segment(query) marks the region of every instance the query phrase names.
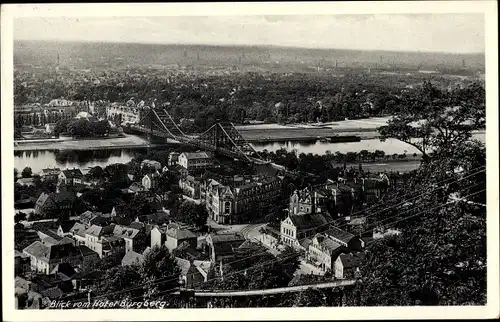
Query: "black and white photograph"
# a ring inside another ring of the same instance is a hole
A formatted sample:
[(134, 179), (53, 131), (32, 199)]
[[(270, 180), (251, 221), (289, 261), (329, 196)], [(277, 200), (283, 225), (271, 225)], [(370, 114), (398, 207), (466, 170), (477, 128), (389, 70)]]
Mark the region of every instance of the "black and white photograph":
[[(2, 224), (4, 269), (4, 297), (11, 322), (31, 315), (31, 320), (126, 319), (186, 319), (182, 312), (197, 312), (190, 319), (225, 318), (228, 313), (233, 321), (247, 319), (255, 312), (266, 318), (265, 308), (318, 308), (332, 311), (281, 311), (286, 318), (332, 316), (349, 308), (349, 319), (366, 308), (388, 307), (414, 309), (412, 317), (428, 317), (427, 308), (448, 308), (448, 315), (475, 316), (461, 309), (484, 308), (476, 316), (498, 317), (498, 127), (497, 28), (496, 1), (386, 3), (370, 3), (256, 3), (212, 4), (191, 3), (157, 4), (2, 5)], [(406, 312), (380, 309), (366, 318)]]

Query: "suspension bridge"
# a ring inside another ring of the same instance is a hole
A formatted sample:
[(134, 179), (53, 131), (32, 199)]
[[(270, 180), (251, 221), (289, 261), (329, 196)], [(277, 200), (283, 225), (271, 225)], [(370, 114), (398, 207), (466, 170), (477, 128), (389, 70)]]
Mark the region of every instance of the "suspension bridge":
[(243, 137), (234, 126), (232, 122), (219, 122), (213, 125), (204, 132), (197, 136), (185, 134), (177, 125), (173, 119), (164, 108), (146, 108), (141, 116), (140, 120), (130, 126), (130, 130), (149, 134), (148, 137), (157, 137), (172, 140), (202, 150), (220, 154), (228, 157), (262, 165), (271, 163), (262, 158), (259, 154)]

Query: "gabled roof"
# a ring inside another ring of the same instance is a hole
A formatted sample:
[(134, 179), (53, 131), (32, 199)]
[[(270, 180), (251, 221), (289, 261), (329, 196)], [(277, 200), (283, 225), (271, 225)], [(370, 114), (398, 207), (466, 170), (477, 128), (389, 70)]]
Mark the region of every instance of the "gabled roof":
[(53, 201), (54, 201), (48, 193), (42, 192), (38, 198), (36, 202), (36, 205), (41, 206), (45, 205), (45, 204), (49, 199)]
[(193, 263), (193, 264), (203, 275), (207, 275), (210, 271), (212, 267), (212, 263), (209, 261), (194, 260)]
[(51, 260), (57, 260), (65, 258), (70, 256), (74, 256), (79, 255), (79, 252), (73, 244), (62, 244), (52, 245), (48, 246), (39, 241), (35, 241), (30, 245), (23, 250), (26, 253), (39, 259), (47, 262)]
[(85, 257), (96, 255), (98, 256), (98, 254), (94, 251), (92, 250), (88, 247), (84, 245), (81, 245), (77, 247), (80, 252), (84, 258)]
[(67, 277), (71, 277), (75, 275), (76, 273), (76, 272), (70, 263), (58, 263), (51, 272), (51, 274), (61, 273), (67, 276)]
[(176, 257), (175, 260), (176, 263), (179, 268), (180, 268), (181, 272), (180, 271), (181, 276), (186, 276), (189, 271), (190, 267), (191, 269), (191, 264), (189, 260), (187, 260), (180, 258)]
[(83, 174), (80, 169), (79, 169), (73, 168), (75, 169), (67, 169), (62, 171), (65, 177), (68, 178), (82, 178), (83, 176)]
[(68, 220), (61, 222), (59, 226), (62, 230), (64, 233), (68, 233), (74, 226), (76, 222), (77, 221), (71, 220)]
[(27, 292), (29, 289), (32, 282), (25, 279), (19, 276), (16, 276), (15, 279), (15, 288), (19, 288), (24, 290)]
[(349, 243), (355, 236), (352, 234), (348, 232), (337, 227), (331, 227), (325, 234), (329, 236), (334, 239), (338, 240), (345, 243)]
[(42, 169), (41, 174), (42, 172), (42, 176), (47, 175), (55, 175), (60, 173), (62, 171), (58, 168), (44, 168), (46, 169)]
[(113, 231), (113, 235), (120, 237), (133, 239), (134, 238), (138, 235), (140, 231), (137, 229), (132, 228), (119, 225), (115, 225)]
[(146, 191), (147, 189), (142, 184), (137, 182), (133, 182), (129, 187), (130, 190), (134, 192)]
[(312, 242), (312, 240), (308, 238), (306, 238), (302, 241), (301, 245), (303, 248), (307, 250), (309, 246)]
[(358, 267), (361, 265), (363, 257), (360, 254), (359, 256), (354, 254), (341, 254), (340, 256), (339, 254), (339, 259), (341, 262), (344, 268), (353, 268)]
[(166, 231), (166, 235), (173, 238), (180, 240), (181, 239), (187, 239), (196, 238), (195, 234), (189, 230), (185, 228), (175, 227), (169, 227)]
[(189, 160), (200, 159), (206, 159), (211, 157), (205, 152), (184, 152), (180, 155), (184, 155), (185, 158)]
[(329, 214), (325, 213), (307, 214), (300, 212), (294, 215), (289, 215), (289, 217), (295, 227), (296, 227), (300, 230), (320, 228), (322, 227), (326, 228), (329, 223), (330, 225), (333, 221), (333, 218)]
[(60, 288), (56, 286), (55, 287), (49, 288), (42, 291), (41, 290), (41, 294), (45, 297), (47, 297), (52, 300), (55, 299), (61, 298), (64, 294)]
[(136, 251), (129, 250), (125, 255), (122, 260), (122, 265), (132, 265), (139, 264), (144, 259), (144, 255), (134, 252)]
[(323, 248), (327, 250), (330, 254), (342, 248), (342, 245), (328, 238), (325, 238), (320, 244)]
[(55, 193), (51, 194), (51, 198), (57, 203), (67, 201), (72, 202), (76, 199), (76, 195), (73, 193), (65, 189), (60, 189), (62, 190), (58, 193)]
[(219, 243), (234, 242), (239, 242), (243, 243), (245, 240), (245, 238), (238, 234), (233, 233), (229, 233), (227, 234), (212, 234), (211, 233), (210, 238), (213, 244)]
[(106, 226), (91, 225), (86, 231), (85, 234), (88, 234), (97, 237), (99, 237), (106, 234), (110, 234), (113, 233), (114, 227), (114, 225)]
[(20, 183), (25, 183), (23, 184), (29, 183), (33, 183), (34, 179), (35, 178), (29, 177), (31, 178), (21, 178), (17, 179), (17, 181), (15, 182)]
[(84, 224), (76, 222), (70, 230), (70, 233), (83, 237), (85, 237), (86, 226)]

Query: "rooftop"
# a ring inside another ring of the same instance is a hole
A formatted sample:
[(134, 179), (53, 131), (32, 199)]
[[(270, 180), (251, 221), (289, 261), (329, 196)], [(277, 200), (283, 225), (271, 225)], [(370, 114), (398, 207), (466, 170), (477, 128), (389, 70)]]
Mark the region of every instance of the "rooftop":
[(332, 227), (325, 233), (330, 237), (345, 243), (349, 243), (355, 236), (352, 234), (346, 231), (336, 227)]
[(131, 250), (132, 251), (127, 252), (123, 258), (122, 261), (122, 265), (132, 265), (140, 263), (144, 258), (144, 255), (138, 253)]
[(206, 159), (211, 157), (205, 152), (183, 152), (182, 155), (184, 155), (185, 158), (189, 160), (200, 159)]
[(65, 177), (68, 178), (82, 178), (83, 176), (83, 174), (80, 169), (74, 168), (72, 169), (67, 169), (62, 171)]
[(300, 212), (294, 215), (288, 215), (294, 226), (296, 226), (300, 230), (312, 229), (316, 228), (325, 227), (329, 224), (333, 222), (333, 218), (329, 214), (325, 213), (305, 214)]

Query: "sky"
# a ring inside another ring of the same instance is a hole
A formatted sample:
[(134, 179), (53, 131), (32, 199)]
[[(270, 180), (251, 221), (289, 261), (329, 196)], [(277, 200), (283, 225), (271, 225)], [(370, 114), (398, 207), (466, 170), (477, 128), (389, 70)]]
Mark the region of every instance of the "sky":
[(269, 45), (314, 48), (325, 48), (346, 49), (468, 53), (485, 52), (484, 16), (480, 14), (421, 14), (409, 15), (393, 14), (391, 15), (335, 15), (253, 16), (155, 17), (83, 17), (79, 18), (47, 17), (33, 17), (17, 18), (14, 22), (14, 40), (92, 41), (139, 43), (175, 44), (244, 45)]

